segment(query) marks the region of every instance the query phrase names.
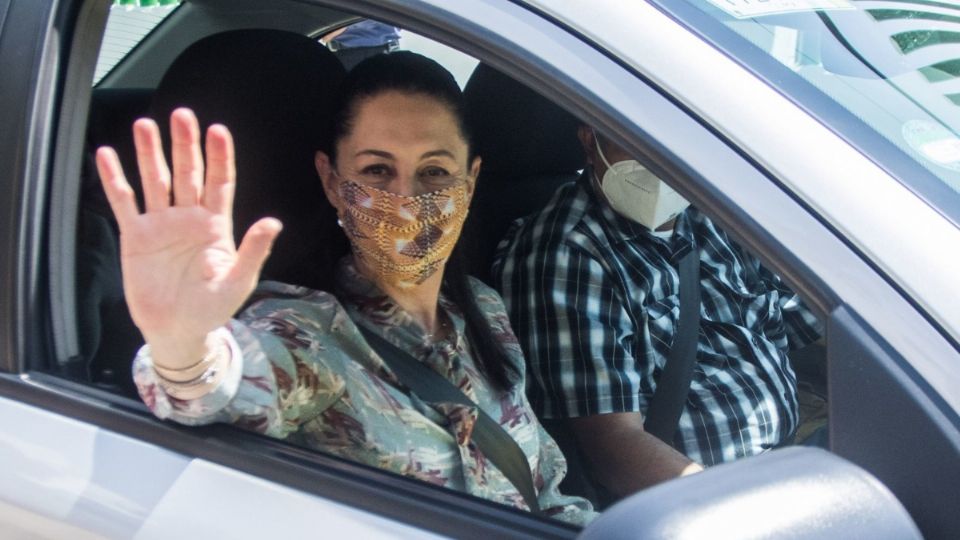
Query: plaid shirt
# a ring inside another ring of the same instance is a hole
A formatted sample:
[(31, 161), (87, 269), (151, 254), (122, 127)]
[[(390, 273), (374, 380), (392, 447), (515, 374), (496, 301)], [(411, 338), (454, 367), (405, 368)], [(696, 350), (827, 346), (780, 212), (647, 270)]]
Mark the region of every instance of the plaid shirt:
[(672, 346), (679, 313), (677, 264), (696, 238), (701, 264), (701, 317), (695, 373), (674, 440), (675, 446), (696, 462), (710, 465), (756, 454), (789, 440), (798, 424), (796, 379), (785, 352), (817, 340), (821, 323), (779, 279), (730, 240), (727, 235), (693, 207), (679, 216), (671, 239), (654, 237), (647, 229), (615, 213), (597, 193), (586, 173), (578, 182), (562, 187), (543, 211), (514, 226), (498, 250), (493, 270), (530, 367), (528, 391), (536, 413), (548, 419), (646, 410)]

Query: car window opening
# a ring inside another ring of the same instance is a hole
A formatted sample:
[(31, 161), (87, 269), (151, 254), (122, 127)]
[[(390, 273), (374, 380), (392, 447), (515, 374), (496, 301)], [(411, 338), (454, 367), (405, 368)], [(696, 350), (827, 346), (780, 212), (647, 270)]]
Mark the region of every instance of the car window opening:
[[(456, 51), (406, 31), (373, 26), (352, 36), (336, 31), (316, 37), (345, 62), (401, 50), (418, 51), (448, 67), (464, 91), (466, 114), (476, 152), (483, 158), (482, 171), (463, 234), (469, 237), (468, 272), (494, 288), (501, 284), (491, 270), (500, 243), (517, 219), (533, 215), (548, 205), (560, 189), (572, 190), (589, 169), (576, 117), (507, 76)], [(155, 88), (97, 85), (92, 95), (87, 143), (89, 150), (83, 181), (80, 223), (78, 229), (78, 311), (83, 365), (73, 371), (87, 374), (85, 381), (138, 400), (130, 364), (143, 342), (125, 304), (119, 264), (118, 229), (98, 178), (91, 150), (103, 145), (114, 146), (143, 207), (143, 196), (129, 127), (136, 118), (151, 115), (166, 129), (165, 113), (177, 104), (184, 89), (206, 65), (185, 66), (176, 62)], [(238, 151), (238, 166), (244, 179), (283, 179), (283, 190), (270, 183), (253, 184), (249, 191), (238, 188), (235, 217), (237, 236), (266, 212), (281, 218), (286, 227), (261, 277), (323, 290), (332, 289), (332, 278), (304, 261), (331, 260), (348, 248), (342, 241), (316, 236), (316, 220), (336, 219), (318, 181), (311, 157), (318, 144), (308, 122), (295, 118), (308, 105), (288, 89), (312, 88), (310, 96), (332, 97), (333, 89), (321, 74), (298, 71), (294, 57), (283, 59), (291, 66), (277, 86), (259, 92), (256, 104), (302, 127), (295, 135), (280, 129), (267, 135), (262, 125), (245, 128), (243, 98), (225, 99), (213, 90), (206, 96), (198, 87), (195, 107), (202, 123), (223, 122), (233, 131)], [(792, 419), (792, 430), (801, 438), (822, 436), (826, 421), (825, 378), (821, 343), (806, 348), (793, 360), (800, 378), (799, 419)], [(578, 462), (576, 445), (560, 427), (552, 430), (571, 462), (571, 473), (564, 487), (602, 502), (588, 478), (590, 465)], [(110, 68), (124, 62), (122, 57), (138, 45), (135, 38), (117, 58), (109, 58), (106, 44), (94, 83), (110, 82)], [(753, 283), (739, 283), (749, 296), (755, 288), (779, 278), (751, 265)], [(757, 260), (736, 246), (730, 250), (740, 261)], [(235, 59), (238, 77), (243, 73), (245, 59)], [(169, 13), (146, 25), (162, 25)], [(247, 39), (258, 31), (245, 30)]]

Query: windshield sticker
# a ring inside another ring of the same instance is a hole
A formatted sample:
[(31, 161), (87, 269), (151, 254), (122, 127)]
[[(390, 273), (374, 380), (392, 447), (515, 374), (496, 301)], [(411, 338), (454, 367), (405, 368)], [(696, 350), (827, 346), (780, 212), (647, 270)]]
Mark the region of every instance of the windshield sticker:
[(855, 9), (849, 0), (707, 0), (712, 4), (734, 17), (740, 19), (758, 17), (767, 15), (824, 10)]
[(960, 171), (960, 138), (955, 134), (940, 124), (926, 120), (911, 120), (904, 124), (902, 131), (903, 137), (912, 148), (927, 159), (943, 167), (956, 171)]

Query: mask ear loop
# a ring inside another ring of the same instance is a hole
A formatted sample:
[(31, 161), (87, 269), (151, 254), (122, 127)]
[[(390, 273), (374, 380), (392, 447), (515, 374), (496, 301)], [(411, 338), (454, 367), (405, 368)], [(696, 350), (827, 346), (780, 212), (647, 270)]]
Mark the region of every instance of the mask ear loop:
[[(590, 130), (594, 139), (595, 145), (599, 156), (609, 171), (611, 166), (600, 147), (598, 137), (595, 130)], [(602, 193), (602, 182), (597, 173), (596, 166), (591, 167), (595, 189)]]
[(601, 159), (607, 168), (610, 169), (612, 166), (607, 159), (604, 154), (600, 145), (599, 144), (599, 140), (595, 130), (592, 130), (593, 137), (595, 142), (595, 145)]

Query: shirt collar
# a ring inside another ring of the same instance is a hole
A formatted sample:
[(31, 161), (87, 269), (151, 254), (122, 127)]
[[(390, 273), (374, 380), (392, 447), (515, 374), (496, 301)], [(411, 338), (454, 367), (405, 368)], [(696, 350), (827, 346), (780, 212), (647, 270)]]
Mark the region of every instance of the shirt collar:
[(439, 300), (439, 308), (444, 310), (453, 325), (454, 335), (448, 340), (434, 343), (414, 318), (378, 287), (376, 283), (369, 279), (356, 269), (351, 255), (347, 255), (339, 261), (335, 278), (337, 297), (354, 318), (355, 322), (359, 324), (357, 317), (368, 323), (366, 326), (376, 331), (395, 344), (406, 350), (413, 349), (427, 355), (435, 346), (461, 346), (465, 330), (465, 321), (459, 309), (441, 292)]

